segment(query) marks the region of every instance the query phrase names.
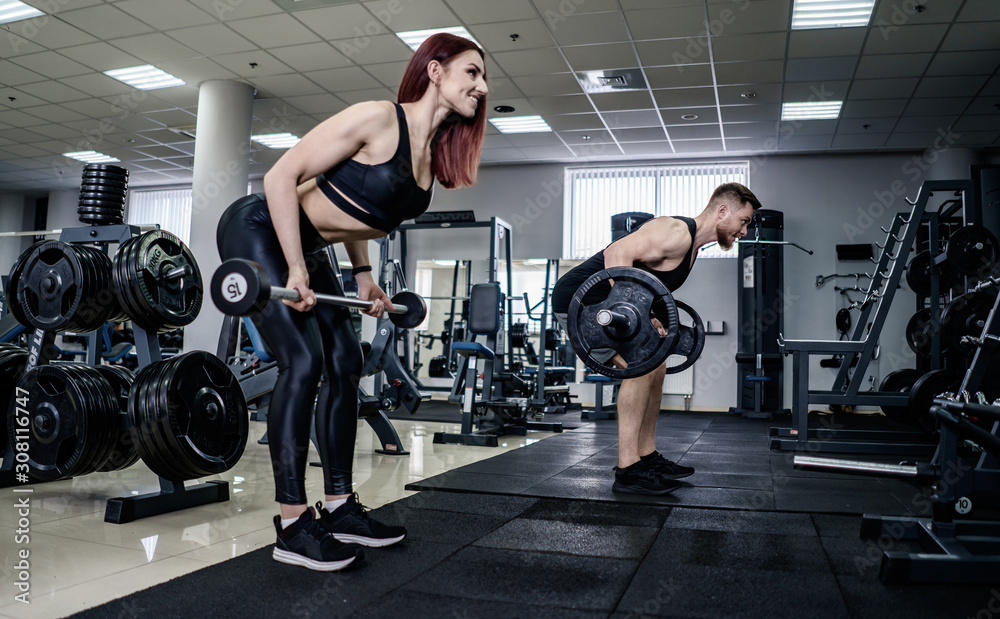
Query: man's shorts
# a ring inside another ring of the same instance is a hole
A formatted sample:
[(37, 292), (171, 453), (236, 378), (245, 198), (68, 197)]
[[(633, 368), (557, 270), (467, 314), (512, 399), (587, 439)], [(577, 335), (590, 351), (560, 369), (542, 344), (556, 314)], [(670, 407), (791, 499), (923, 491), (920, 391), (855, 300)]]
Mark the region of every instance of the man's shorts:
[[(599, 363), (606, 364), (618, 353), (614, 349), (606, 348), (595, 348), (590, 351), (589, 356)], [(568, 314), (559, 312), (553, 312), (554, 317), (564, 331), (569, 334), (568, 323)]]

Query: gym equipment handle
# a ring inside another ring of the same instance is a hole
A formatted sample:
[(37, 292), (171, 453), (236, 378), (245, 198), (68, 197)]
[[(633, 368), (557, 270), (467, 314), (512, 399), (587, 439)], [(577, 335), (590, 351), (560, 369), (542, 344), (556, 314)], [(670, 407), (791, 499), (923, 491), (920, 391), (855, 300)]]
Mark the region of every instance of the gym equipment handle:
[[(347, 307), (365, 310), (369, 309), (373, 306), (373, 302), (354, 298), (316, 293), (315, 296), (318, 302), (329, 303)], [(273, 299), (278, 299), (294, 301), (300, 301), (301, 297), (297, 290), (272, 286), (270, 289), (270, 297)], [(400, 304), (394, 304), (394, 309), (390, 310), (387, 308), (388, 313), (401, 314), (405, 314), (410, 310), (407, 306)]]

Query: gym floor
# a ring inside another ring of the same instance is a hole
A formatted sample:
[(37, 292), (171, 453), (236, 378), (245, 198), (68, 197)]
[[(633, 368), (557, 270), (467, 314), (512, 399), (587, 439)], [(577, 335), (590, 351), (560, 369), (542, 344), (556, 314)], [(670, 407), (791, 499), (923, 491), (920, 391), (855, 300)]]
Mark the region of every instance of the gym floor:
[[(995, 591), (987, 586), (920, 585), (884, 586), (877, 579), (881, 543), (899, 550), (914, 549), (902, 540), (860, 541), (860, 513), (918, 515), (928, 505), (924, 491), (902, 481), (794, 470), (790, 454), (769, 451), (767, 428), (780, 422), (746, 420), (720, 413), (662, 413), (657, 441), (667, 456), (699, 469), (673, 496), (656, 498), (612, 494), (610, 484), (616, 449), (615, 421), (583, 422), (572, 413), (554, 417), (570, 428), (562, 434), (532, 433), (528, 440), (508, 436), (497, 449), (432, 444), (434, 430), (457, 430), (455, 424), (393, 420), (411, 454), (402, 458), (374, 454), (375, 438), (362, 422), (355, 464), (357, 492), (379, 518), (408, 525), (410, 536), (400, 547), (369, 551), (361, 567), (332, 575), (291, 569), (270, 560), (274, 506), (266, 449), (255, 442), (263, 427), (253, 423), (252, 440), (238, 466), (223, 477), (232, 482), (232, 500), (121, 525), (103, 523), (105, 497), (156, 489), (156, 479), (140, 464), (120, 474), (103, 474), (38, 486), (31, 498), (31, 614), (15, 603), (0, 606), (2, 617), (121, 616), (274, 616), (286, 609), (305, 616), (606, 617), (660, 616), (977, 617), (988, 610)], [(321, 478), (316, 470), (309, 475), (309, 493), (319, 497)], [(15, 528), (15, 517), (5, 512), (0, 528)]]

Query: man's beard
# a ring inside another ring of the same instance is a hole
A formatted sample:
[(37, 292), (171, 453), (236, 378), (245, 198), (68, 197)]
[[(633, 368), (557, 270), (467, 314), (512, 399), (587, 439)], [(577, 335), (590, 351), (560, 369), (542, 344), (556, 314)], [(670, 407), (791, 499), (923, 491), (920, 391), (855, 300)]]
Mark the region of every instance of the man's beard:
[(730, 250), (733, 246), (734, 242), (733, 237), (725, 232), (721, 224), (717, 224), (716, 228), (717, 242), (724, 251)]

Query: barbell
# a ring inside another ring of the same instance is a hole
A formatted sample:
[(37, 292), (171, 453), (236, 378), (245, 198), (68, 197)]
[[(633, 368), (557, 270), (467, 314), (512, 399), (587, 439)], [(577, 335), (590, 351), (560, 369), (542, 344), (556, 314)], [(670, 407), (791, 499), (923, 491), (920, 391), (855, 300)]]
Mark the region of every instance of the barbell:
[[(261, 310), (271, 299), (297, 301), (301, 300), (300, 294), (294, 289), (272, 286), (269, 275), (258, 263), (241, 259), (231, 259), (222, 263), (213, 276), (211, 286), (211, 295), (215, 304), (223, 313), (233, 316), (244, 316)], [(390, 299), (395, 309), (387, 310), (391, 322), (400, 328), (407, 329), (416, 327), (425, 319), (427, 312), (426, 301), (419, 295), (410, 291), (400, 291)], [(372, 308), (373, 302), (355, 298), (316, 293), (317, 303), (331, 304), (351, 308), (366, 310)]]

